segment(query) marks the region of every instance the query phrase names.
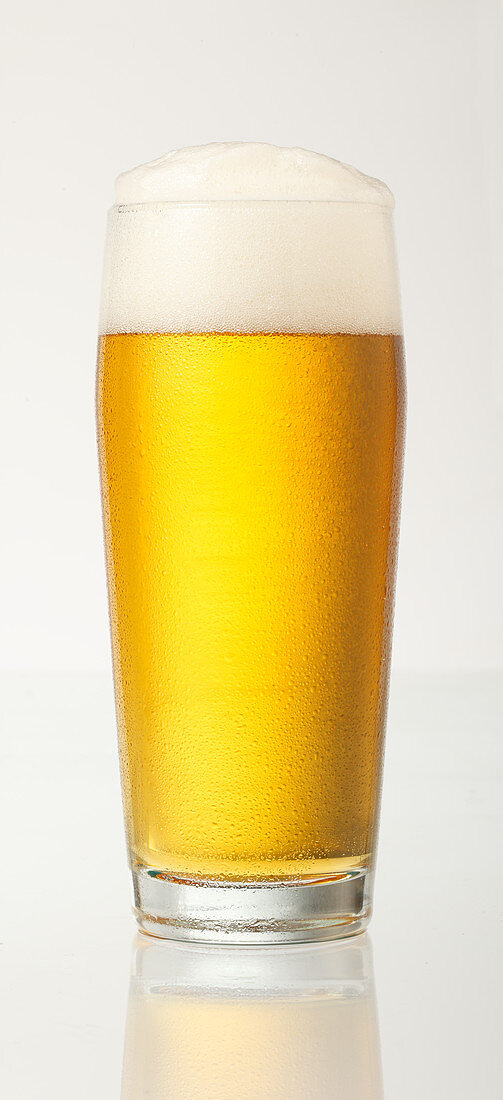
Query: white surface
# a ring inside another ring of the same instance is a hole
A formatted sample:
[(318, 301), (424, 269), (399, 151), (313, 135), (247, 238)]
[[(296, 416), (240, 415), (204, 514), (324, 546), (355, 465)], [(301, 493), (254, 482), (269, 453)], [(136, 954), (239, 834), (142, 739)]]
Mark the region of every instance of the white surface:
[[(153, 1100), (297, 1100), (302, 1079), (306, 1100), (356, 1100), (358, 1058), (364, 1057), (374, 1028), (374, 995), (381, 1039), (383, 1090), (378, 1052), (371, 1052), (365, 1084), (359, 1083), (358, 1100), (472, 1100), (476, 1095), (492, 1100), (500, 1096), (503, 1065), (500, 1036), (501, 1015), (503, 879), (501, 875), (502, 677), (493, 672), (460, 676), (397, 675), (393, 677), (375, 913), (371, 927), (376, 981), (369, 991), (369, 1028), (365, 1031), (361, 1008), (300, 995), (298, 974), (307, 993), (349, 963), (323, 946), (305, 964), (296, 948), (290, 963), (273, 955), (261, 966), (265, 984), (283, 990), (283, 1013), (267, 994), (253, 1007), (243, 996), (250, 979), (249, 953), (223, 1011), (208, 1012), (208, 996), (172, 999), (172, 988), (181, 969), (174, 956), (150, 954), (142, 964), (152, 983), (140, 1003), (132, 986), (128, 1033), (125, 1028), (131, 958), (136, 946), (124, 849), (111, 688), (109, 676), (6, 676), (1, 686), (5, 751), (0, 780), (1, 832), (8, 842), (3, 858), (1, 1034), (5, 1051), (2, 1092), (10, 1098), (120, 1098), (124, 1044), (127, 1058), (123, 1098), (149, 1096)], [(167, 1061), (154, 1071), (146, 1041), (153, 1036), (152, 1015), (158, 1026), (153, 1046)], [(199, 967), (203, 986), (214, 964), (203, 950)], [(348, 1058), (340, 1037), (344, 1029), (358, 1056)], [(222, 983), (229, 961), (216, 970)]]
[(105, 218), (117, 172), (179, 146), (231, 138), (310, 147), (344, 160), (386, 180), (394, 191), (409, 378), (409, 417), (395, 642), (395, 666), (452, 668), (503, 664), (501, 513), (501, 324), (500, 140), (501, 7), (497, 0), (310, 0), (257, 0), (253, 3), (151, 0), (143, 9), (137, 0), (90, 0), (84, 5), (23, 0), (6, 8), (3, 30), (2, 212), (3, 285), (2, 360), (5, 365), (2, 469), (10, 471), (2, 495), (5, 522), (1, 545), (0, 575), (10, 579), (2, 600), (2, 663), (9, 667), (108, 668), (107, 619), (94, 427), (93, 379)]

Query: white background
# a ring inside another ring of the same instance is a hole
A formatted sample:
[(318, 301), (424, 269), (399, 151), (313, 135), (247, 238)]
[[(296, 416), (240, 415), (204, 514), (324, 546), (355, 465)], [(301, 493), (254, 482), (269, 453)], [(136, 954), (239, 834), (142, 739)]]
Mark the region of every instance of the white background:
[(181, 145), (236, 139), (303, 145), (332, 155), (386, 180), (395, 192), (409, 378), (409, 421), (395, 641), (395, 668), (452, 670), (502, 665), (501, 361), (498, 357), (501, 235), (498, 225), (500, 104), (497, 75), (502, 63), (500, 7), (495, 0), (255, 0), (254, 4), (113, 0), (75, 5), (63, 0), (9, 4), (3, 37), (4, 111), (3, 229), (5, 261), (2, 301), (3, 369), (7, 387), (2, 435), (4, 491), (1, 573), (5, 583), (1, 663), (7, 668), (108, 670), (109, 648), (95, 441), (93, 394), (98, 302), (106, 207), (111, 204), (113, 179), (120, 171)]

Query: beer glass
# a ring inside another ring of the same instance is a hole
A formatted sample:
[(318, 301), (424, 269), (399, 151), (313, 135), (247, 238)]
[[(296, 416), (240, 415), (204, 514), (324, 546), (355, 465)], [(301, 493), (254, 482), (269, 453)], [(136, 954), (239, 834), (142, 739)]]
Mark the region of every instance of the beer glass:
[(403, 439), (404, 387), (401, 329), (390, 192), (348, 168), (334, 199), (263, 198), (140, 199), (116, 203), (109, 215), (104, 273), (98, 376), (98, 423), (122, 786), (137, 918), (141, 929), (160, 936), (244, 943), (325, 939), (362, 931), (370, 919), (387, 700)]

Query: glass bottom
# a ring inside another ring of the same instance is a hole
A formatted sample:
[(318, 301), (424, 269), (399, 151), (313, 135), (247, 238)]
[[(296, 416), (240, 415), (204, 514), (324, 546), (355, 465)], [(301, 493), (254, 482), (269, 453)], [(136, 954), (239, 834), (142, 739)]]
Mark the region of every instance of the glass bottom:
[(322, 877), (302, 881), (232, 882), (201, 880), (197, 882), (171, 878), (161, 871), (139, 867), (133, 869), (133, 880), (136, 918), (141, 931), (153, 936), (170, 939), (233, 944), (277, 944), (330, 940), (356, 935), (366, 930), (371, 916), (373, 874), (368, 868), (359, 868), (335, 879)]

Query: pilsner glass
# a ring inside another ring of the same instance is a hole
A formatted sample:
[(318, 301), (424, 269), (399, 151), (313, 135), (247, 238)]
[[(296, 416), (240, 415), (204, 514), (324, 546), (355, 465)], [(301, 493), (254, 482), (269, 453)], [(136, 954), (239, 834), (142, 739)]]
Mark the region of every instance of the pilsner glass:
[(98, 421), (122, 785), (137, 918), (141, 929), (162, 936), (243, 942), (323, 939), (362, 931), (370, 919), (387, 699), (403, 437), (404, 385), (401, 329), (390, 195), (385, 186), (344, 168), (363, 184), (332, 198), (232, 198), (191, 201), (160, 199), (119, 202), (110, 211), (105, 259), (98, 378)]

